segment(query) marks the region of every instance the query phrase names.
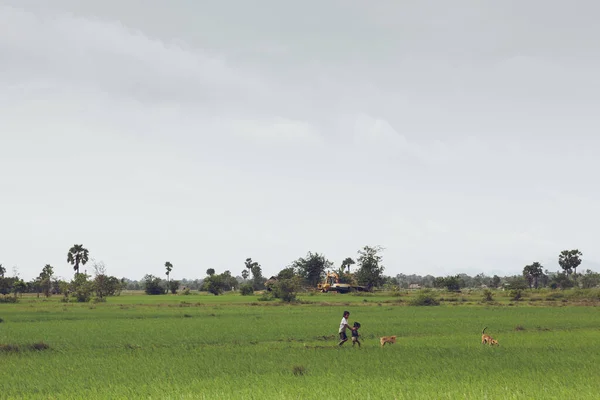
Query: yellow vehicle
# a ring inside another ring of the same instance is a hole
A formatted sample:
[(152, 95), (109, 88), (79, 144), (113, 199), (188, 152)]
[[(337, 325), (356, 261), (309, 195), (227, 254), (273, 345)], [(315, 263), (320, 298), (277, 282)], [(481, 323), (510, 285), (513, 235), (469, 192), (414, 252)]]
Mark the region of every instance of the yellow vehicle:
[(365, 291), (363, 290), (367, 290), (362, 286), (344, 283), (340, 283), (338, 274), (334, 272), (330, 272), (328, 271), (325, 278), (323, 283), (318, 283), (317, 289), (324, 293), (331, 291), (336, 291), (340, 293), (346, 293), (352, 290)]

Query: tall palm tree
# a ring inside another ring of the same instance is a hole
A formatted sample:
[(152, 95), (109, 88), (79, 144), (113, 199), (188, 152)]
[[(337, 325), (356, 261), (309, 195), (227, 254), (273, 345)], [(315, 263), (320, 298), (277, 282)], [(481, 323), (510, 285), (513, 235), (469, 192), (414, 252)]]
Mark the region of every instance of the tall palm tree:
[(76, 274), (78, 274), (80, 265), (84, 265), (88, 262), (89, 258), (89, 251), (80, 244), (80, 245), (75, 244), (68, 252), (67, 262), (73, 265)]
[(166, 269), (166, 273), (168, 282), (169, 282), (170, 273), (173, 267), (173, 265), (169, 262), (167, 261), (165, 264)]

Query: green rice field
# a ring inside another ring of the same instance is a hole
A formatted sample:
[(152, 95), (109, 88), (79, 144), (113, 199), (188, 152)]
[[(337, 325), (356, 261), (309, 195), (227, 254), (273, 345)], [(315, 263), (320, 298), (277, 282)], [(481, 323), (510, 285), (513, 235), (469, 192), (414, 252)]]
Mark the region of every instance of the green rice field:
[[(468, 297), (456, 302), (449, 298), (437, 307), (406, 306), (409, 296), (320, 294), (301, 297), (300, 305), (258, 301), (258, 297), (235, 294), (216, 296), (202, 294), (153, 296), (125, 294), (97, 304), (61, 303), (58, 296), (48, 299), (28, 297), (15, 304), (0, 304), (0, 399), (449, 399), (600, 399), (600, 308), (559, 302), (533, 301), (511, 302), (505, 298), (487, 305)], [(337, 328), (345, 309), (351, 311), (350, 322), (360, 321), (363, 346), (353, 348), (350, 341), (341, 348), (337, 347)], [(500, 348), (480, 345), (481, 329), (486, 326), (486, 332), (499, 340)], [(381, 348), (377, 338), (384, 335), (398, 335), (397, 344)]]

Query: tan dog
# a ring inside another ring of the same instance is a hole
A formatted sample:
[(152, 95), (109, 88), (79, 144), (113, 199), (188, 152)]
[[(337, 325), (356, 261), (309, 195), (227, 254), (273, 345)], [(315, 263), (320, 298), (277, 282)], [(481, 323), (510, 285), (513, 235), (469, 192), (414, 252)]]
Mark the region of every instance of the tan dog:
[(396, 343), (396, 336), (385, 336), (380, 338), (380, 343), (382, 347), (387, 343), (392, 344)]
[(491, 336), (487, 335), (484, 333), (487, 328), (486, 326), (482, 331), (482, 335), (481, 342), (483, 344), (488, 344), (491, 346), (495, 345), (499, 346), (499, 345), (498, 341), (492, 338)]

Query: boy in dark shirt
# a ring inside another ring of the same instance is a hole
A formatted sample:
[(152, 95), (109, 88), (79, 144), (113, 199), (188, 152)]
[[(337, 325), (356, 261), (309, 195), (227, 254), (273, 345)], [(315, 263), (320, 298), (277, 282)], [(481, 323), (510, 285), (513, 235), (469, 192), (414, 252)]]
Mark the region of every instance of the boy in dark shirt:
[(351, 336), (352, 334), (352, 340), (353, 346), (356, 344), (360, 345), (359, 346), (360, 348), (361, 344), (359, 340), (359, 335), (358, 330), (361, 326), (361, 324), (357, 322), (355, 322), (353, 326), (354, 328), (352, 331)]

